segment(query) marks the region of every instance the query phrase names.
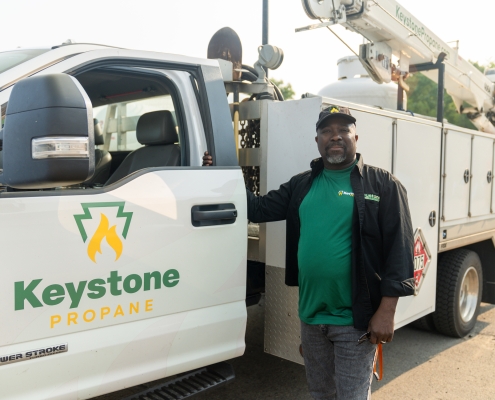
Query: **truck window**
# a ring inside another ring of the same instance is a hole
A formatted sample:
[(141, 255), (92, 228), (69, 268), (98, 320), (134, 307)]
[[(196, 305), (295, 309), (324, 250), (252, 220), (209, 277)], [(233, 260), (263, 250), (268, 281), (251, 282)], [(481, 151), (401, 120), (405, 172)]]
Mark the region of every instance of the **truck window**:
[[(190, 100), (182, 102), (185, 90), (191, 91), (191, 83), (189, 74), (183, 71), (165, 70), (153, 70), (137, 67), (100, 66), (74, 75), (88, 95), (93, 107), (95, 130), (101, 133), (95, 136), (95, 172), (93, 177), (79, 185), (71, 186), (70, 189), (84, 188), (88, 189), (111, 185), (137, 172), (150, 168), (173, 167), (189, 167), (191, 158), (196, 166), (207, 146), (198, 104)], [(1, 125), (4, 126), (7, 103), (1, 106)], [(186, 119), (192, 118), (190, 137), (188, 136)], [(2, 167), (2, 158), (0, 153), (0, 170)], [(144, 123), (138, 124), (142, 118)]]
[[(118, 67), (100, 67), (75, 76), (79, 81), (92, 102), (96, 128), (101, 131), (100, 140), (96, 143), (96, 168), (95, 177), (90, 181), (90, 185), (108, 185), (116, 182), (135, 172), (148, 168), (188, 166), (187, 150), (184, 145), (186, 132), (184, 119), (181, 109), (179, 90), (167, 76), (160, 72), (140, 68)], [(164, 136), (156, 142), (142, 130), (156, 129)], [(99, 165), (99, 160), (105, 160), (106, 166)], [(109, 173), (103, 173), (102, 169), (109, 170)]]
[(171, 95), (164, 95), (127, 102), (124, 102), (96, 107), (93, 110), (93, 114), (105, 135), (105, 139), (109, 138), (108, 143), (97, 146), (101, 149), (109, 150), (110, 152), (121, 151), (129, 151), (136, 150), (144, 145), (139, 143), (136, 136), (136, 128), (139, 118), (146, 113), (163, 110), (167, 110), (171, 112), (177, 125), (173, 100)]

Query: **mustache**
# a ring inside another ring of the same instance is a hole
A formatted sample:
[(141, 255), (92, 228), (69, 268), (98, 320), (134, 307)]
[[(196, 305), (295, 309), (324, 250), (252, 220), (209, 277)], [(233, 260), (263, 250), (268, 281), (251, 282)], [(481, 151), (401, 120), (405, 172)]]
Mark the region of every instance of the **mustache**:
[(346, 145), (344, 143), (338, 144), (332, 143), (334, 144), (330, 144), (325, 147), (325, 150), (328, 150), (332, 148), (341, 148), (346, 149)]

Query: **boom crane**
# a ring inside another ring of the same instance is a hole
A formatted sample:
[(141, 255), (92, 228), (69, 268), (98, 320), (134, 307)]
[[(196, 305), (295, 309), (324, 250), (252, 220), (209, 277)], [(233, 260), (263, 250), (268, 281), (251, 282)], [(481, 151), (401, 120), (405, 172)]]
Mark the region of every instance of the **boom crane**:
[[(443, 41), (402, 6), (394, 0), (302, 0), (303, 8), (309, 17), (320, 21), (320, 23), (297, 29), (296, 32), (339, 24), (363, 36), (370, 42), (360, 46), (359, 57), (363, 65), (369, 73), (371, 78), (378, 83), (387, 83), (393, 80), (397, 80), (401, 89), (406, 87), (403, 80), (409, 72), (421, 72), (439, 84), (439, 119), (443, 121), (443, 92), (442, 83), (452, 97), (458, 112), (465, 113), (480, 131), (495, 134), (495, 103), (494, 98), (495, 84), (476, 68), (458, 54), (458, 48), (453, 48)], [(392, 62), (392, 55), (399, 59), (397, 68)], [(466, 102), (470, 107), (465, 107)]]

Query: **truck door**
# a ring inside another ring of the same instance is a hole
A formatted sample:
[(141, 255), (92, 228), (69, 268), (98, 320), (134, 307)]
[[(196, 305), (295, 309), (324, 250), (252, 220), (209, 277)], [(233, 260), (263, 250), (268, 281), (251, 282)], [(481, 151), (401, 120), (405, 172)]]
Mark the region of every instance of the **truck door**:
[[(93, 102), (95, 122), (105, 133), (110, 143), (97, 146), (111, 156), (110, 178), (106, 181), (48, 191), (0, 193), (0, 237), (3, 258), (0, 288), (0, 384), (3, 397), (11, 399), (49, 399), (88, 398), (239, 356), (244, 352), (246, 269), (246, 212), (244, 180), (236, 162), (232, 126), (220, 72), (212, 60), (202, 65), (196, 60), (145, 53), (108, 50), (73, 57), (43, 72), (68, 72), (77, 78)], [(206, 149), (216, 156), (217, 167), (201, 168), (201, 155)], [(174, 124), (163, 122), (163, 114)]]

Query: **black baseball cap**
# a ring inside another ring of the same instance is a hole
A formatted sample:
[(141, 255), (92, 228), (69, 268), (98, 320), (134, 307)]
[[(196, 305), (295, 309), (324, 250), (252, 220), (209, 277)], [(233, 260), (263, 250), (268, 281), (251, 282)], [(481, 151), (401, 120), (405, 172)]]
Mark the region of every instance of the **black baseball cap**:
[(356, 124), (356, 120), (351, 114), (348, 107), (342, 107), (334, 105), (330, 105), (330, 106), (321, 111), (319, 115), (319, 118), (316, 124), (316, 129), (318, 129), (321, 124), (326, 120), (333, 117), (341, 117), (347, 120), (351, 123)]

